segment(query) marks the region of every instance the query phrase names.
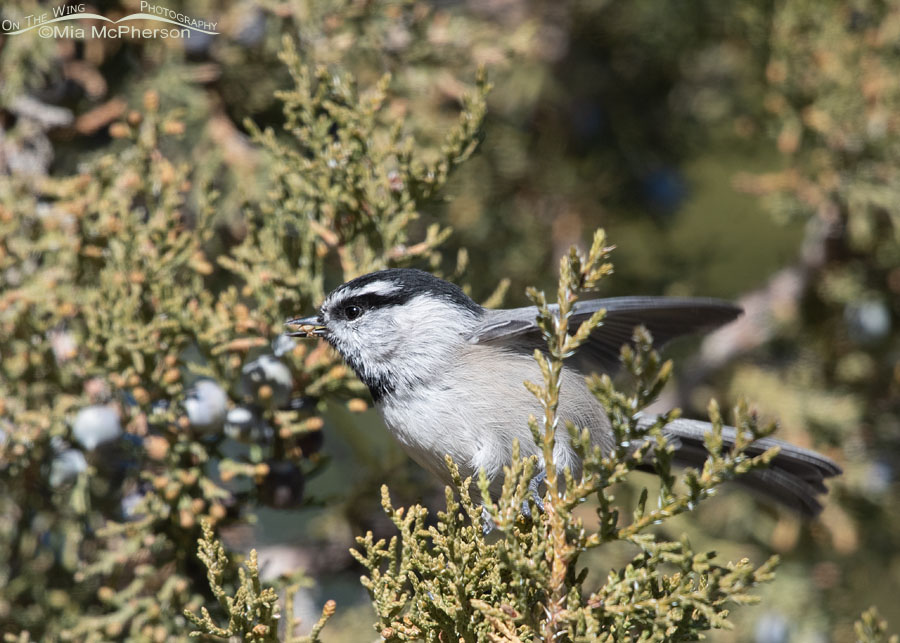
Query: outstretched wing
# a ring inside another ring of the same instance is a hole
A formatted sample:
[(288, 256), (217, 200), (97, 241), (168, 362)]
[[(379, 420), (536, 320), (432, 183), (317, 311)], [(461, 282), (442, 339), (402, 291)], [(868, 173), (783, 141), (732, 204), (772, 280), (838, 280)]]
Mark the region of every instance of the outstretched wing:
[[(742, 311), (738, 306), (726, 301), (707, 298), (690, 298), (637, 296), (610, 298), (576, 302), (570, 322), (573, 330), (598, 310), (605, 309), (606, 315), (602, 323), (576, 353), (577, 366), (584, 371), (614, 372), (618, 367), (621, 346), (630, 342), (635, 328), (642, 325), (650, 331), (656, 346), (661, 346), (673, 338), (717, 327), (735, 319)], [(474, 328), (468, 339), (472, 343), (500, 343), (529, 352), (545, 346), (536, 322), (537, 314), (536, 306), (505, 310), (486, 310), (480, 324)]]

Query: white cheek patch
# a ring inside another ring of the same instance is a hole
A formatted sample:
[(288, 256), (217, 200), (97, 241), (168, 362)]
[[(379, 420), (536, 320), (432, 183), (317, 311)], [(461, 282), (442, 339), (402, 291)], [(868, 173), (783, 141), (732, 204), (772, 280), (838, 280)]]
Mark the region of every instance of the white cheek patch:
[(402, 388), (437, 377), (456, 359), (461, 346), (466, 343), (462, 333), (473, 324), (473, 312), (459, 308), (446, 300), (423, 294), (414, 297), (403, 304), (368, 310), (355, 322), (335, 321), (332, 334), (338, 348), (362, 375), (391, 384), (391, 388)]

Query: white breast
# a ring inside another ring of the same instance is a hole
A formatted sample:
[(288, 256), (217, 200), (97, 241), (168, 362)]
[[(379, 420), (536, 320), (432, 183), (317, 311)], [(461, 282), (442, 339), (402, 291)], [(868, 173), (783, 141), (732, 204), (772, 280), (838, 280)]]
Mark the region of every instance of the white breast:
[[(497, 489), (502, 482), (503, 467), (510, 462), (513, 442), (517, 438), (522, 454), (540, 455), (540, 450), (534, 443), (528, 424), (529, 414), (541, 419), (544, 414), (538, 401), (523, 385), (525, 379), (541, 384), (542, 378), (538, 366), (530, 356), (515, 354), (488, 345), (465, 345), (454, 362), (428, 380), (411, 389), (388, 396), (378, 406), (388, 428), (414, 460), (445, 482), (449, 480), (444, 458), (448, 453), (459, 466), (463, 477), (474, 476), (483, 468)], [(573, 421), (577, 427), (589, 427), (596, 442), (608, 449), (613, 443), (606, 414), (587, 389), (582, 375), (564, 368), (555, 457), (558, 470), (570, 466), (574, 473), (580, 470), (577, 457), (569, 444), (568, 434), (563, 427), (566, 420)]]

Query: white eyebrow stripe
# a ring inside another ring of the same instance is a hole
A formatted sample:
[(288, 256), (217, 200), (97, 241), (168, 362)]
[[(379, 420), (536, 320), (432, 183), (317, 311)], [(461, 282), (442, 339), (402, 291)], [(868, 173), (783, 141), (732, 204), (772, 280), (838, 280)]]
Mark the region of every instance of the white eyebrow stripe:
[(363, 285), (365, 286), (343, 290), (337, 293), (335, 298), (329, 303), (334, 304), (353, 297), (369, 294), (383, 295), (384, 296), (389, 295), (400, 290), (400, 286), (390, 281), (380, 280)]

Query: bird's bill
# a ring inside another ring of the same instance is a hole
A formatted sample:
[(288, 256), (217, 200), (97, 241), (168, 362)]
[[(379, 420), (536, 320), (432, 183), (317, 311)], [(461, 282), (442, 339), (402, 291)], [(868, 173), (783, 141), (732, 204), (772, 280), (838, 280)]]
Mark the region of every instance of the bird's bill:
[(311, 337), (316, 336), (320, 337), (325, 335), (326, 329), (317, 316), (311, 316), (303, 318), (296, 318), (285, 321), (285, 326), (300, 326), (299, 330), (286, 333), (288, 337)]

